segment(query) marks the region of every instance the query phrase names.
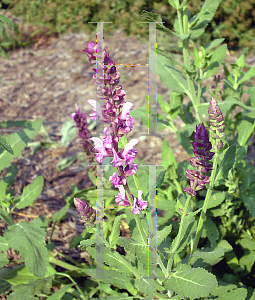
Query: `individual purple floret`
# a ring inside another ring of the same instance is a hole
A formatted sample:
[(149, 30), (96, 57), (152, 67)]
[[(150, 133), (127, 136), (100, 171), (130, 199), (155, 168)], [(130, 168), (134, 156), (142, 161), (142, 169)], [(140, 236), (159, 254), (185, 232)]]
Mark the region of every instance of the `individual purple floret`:
[[(211, 135), (214, 139), (218, 139), (226, 135), (227, 134), (223, 131), (226, 125), (224, 123), (224, 118), (219, 106), (217, 102), (213, 96), (212, 95), (208, 111), (210, 123)], [(217, 149), (219, 150), (223, 147), (223, 143), (220, 139), (217, 144)]]
[[(138, 164), (134, 164), (134, 159), (138, 151), (134, 146), (140, 141), (136, 139), (130, 140), (122, 150), (118, 148), (119, 138), (133, 129), (134, 120), (130, 114), (131, 109), (134, 105), (130, 102), (125, 102), (124, 97), (126, 93), (119, 84), (120, 76), (117, 72), (115, 65), (108, 53), (97, 45), (98, 44), (92, 41), (85, 45), (86, 49), (84, 50), (88, 56), (90, 62), (93, 64), (97, 63), (97, 68), (93, 69), (95, 73), (93, 76), (97, 85), (97, 96), (101, 99), (106, 101), (106, 104), (101, 107), (97, 101), (91, 99), (87, 101), (93, 108), (93, 112), (90, 116), (91, 120), (100, 120), (106, 123), (110, 123), (110, 128), (105, 128), (103, 133), (100, 138), (96, 137), (89, 138), (95, 143), (93, 150), (96, 151), (95, 159), (101, 164), (105, 156), (114, 158), (111, 163), (117, 168), (118, 173), (115, 172), (109, 179), (120, 192), (116, 197), (116, 201), (119, 205), (126, 206), (131, 205), (126, 194), (133, 200), (133, 206), (132, 210), (133, 214), (140, 214), (140, 211), (146, 208), (148, 203), (142, 200), (142, 191), (138, 190), (138, 200), (131, 193), (127, 183), (126, 177), (134, 175), (138, 169)], [(103, 53), (101, 58), (98, 52)]]
[(86, 223), (84, 224), (88, 227), (94, 227), (95, 225), (96, 213), (94, 209), (86, 202), (83, 200), (74, 197), (73, 201), (79, 213), (77, 214), (81, 216), (80, 219)]
[(215, 153), (211, 152), (212, 146), (211, 142), (209, 141), (209, 137), (203, 123), (196, 126), (196, 130), (194, 133), (194, 142), (191, 142), (195, 156), (195, 157), (190, 158), (191, 165), (199, 170), (198, 171), (192, 170), (186, 170), (186, 176), (190, 181), (190, 188), (187, 187), (183, 190), (189, 194), (189, 195), (194, 196), (196, 195), (196, 191), (201, 190), (205, 184), (209, 183), (209, 177), (204, 175), (203, 173), (206, 173), (212, 170), (212, 165), (207, 162), (212, 159), (212, 158)]
[(76, 128), (78, 129), (78, 133), (77, 137), (80, 138), (80, 143), (83, 149), (87, 156), (87, 160), (91, 163), (91, 162), (95, 162), (95, 155), (92, 149), (93, 149), (94, 145), (92, 141), (90, 139), (92, 135), (89, 129), (88, 130), (88, 125), (85, 113), (81, 112), (77, 105), (78, 104), (75, 104), (76, 108), (76, 112), (75, 112), (70, 115), (76, 124)]

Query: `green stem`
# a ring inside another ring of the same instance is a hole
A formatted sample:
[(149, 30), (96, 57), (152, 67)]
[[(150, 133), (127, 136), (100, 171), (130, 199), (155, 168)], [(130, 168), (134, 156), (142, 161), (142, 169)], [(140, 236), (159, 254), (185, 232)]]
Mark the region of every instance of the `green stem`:
[(84, 300), (88, 300), (88, 299), (81, 289), (79, 287), (77, 283), (73, 280), (71, 276), (65, 273), (58, 272), (54, 275), (59, 275), (64, 276), (68, 278), (69, 278), (70, 281), (72, 281), (76, 288), (79, 292), (81, 296)]
[(184, 193), (183, 192), (179, 183), (176, 179), (173, 179), (174, 182), (177, 188), (178, 193), (180, 194)]
[[(207, 192), (203, 206), (200, 216), (196, 233), (194, 242), (193, 247), (191, 250), (192, 254), (193, 253), (196, 251), (198, 244), (199, 240), (201, 236), (203, 225), (204, 222), (206, 217), (206, 213), (208, 205), (212, 192), (214, 184), (217, 166), (219, 158), (219, 153), (218, 149), (215, 153), (215, 155), (213, 165), (213, 169), (210, 178), (210, 185), (208, 189), (207, 188)], [(218, 144), (219, 139), (216, 139), (215, 147), (217, 147), (217, 142)]]
[(183, 233), (183, 230), (185, 217), (187, 213), (189, 204), (191, 199), (191, 195), (188, 195), (182, 215), (181, 220), (181, 221), (178, 233), (173, 247), (170, 251), (171, 260), (169, 258), (167, 268), (168, 278), (171, 272), (174, 256), (180, 245)]
[[(193, 81), (190, 75), (186, 72), (186, 75), (190, 92), (189, 96), (193, 104), (199, 123), (203, 122), (202, 121), (202, 116), (199, 114), (197, 105), (198, 106), (200, 103), (200, 98), (197, 98)], [(177, 10), (179, 24), (180, 32), (181, 35), (185, 34), (189, 34), (188, 23), (188, 9), (186, 4), (183, 8), (183, 20), (181, 14), (179, 10)], [(182, 47), (184, 62), (185, 67), (189, 70), (190, 69), (189, 52), (189, 38), (188, 38), (183, 41), (180, 41)], [(176, 7), (179, 7), (179, 1), (177, 2), (178, 6)], [(183, 21), (183, 25), (182, 22), (182, 20)]]
[(49, 254), (49, 262), (61, 267), (68, 270), (73, 271), (77, 271), (85, 273), (87, 272), (83, 269), (75, 266), (74, 266), (70, 264), (57, 259), (52, 256), (52, 254)]

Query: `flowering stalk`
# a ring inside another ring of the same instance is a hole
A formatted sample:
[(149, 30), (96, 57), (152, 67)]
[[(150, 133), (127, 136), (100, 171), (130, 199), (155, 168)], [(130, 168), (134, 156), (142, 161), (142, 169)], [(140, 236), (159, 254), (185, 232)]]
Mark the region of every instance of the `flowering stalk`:
[[(123, 149), (119, 149), (119, 138), (122, 137), (133, 129), (134, 120), (130, 114), (133, 104), (130, 102), (125, 102), (124, 97), (126, 93), (119, 84), (120, 75), (118, 74), (114, 63), (108, 53), (104, 50), (102, 51), (103, 59), (102, 65), (98, 59), (98, 50), (102, 50), (95, 42), (91, 41), (85, 45), (85, 51), (88, 56), (90, 62), (93, 64), (97, 62), (97, 67), (93, 76), (97, 85), (97, 94), (99, 98), (105, 100), (106, 104), (101, 107), (99, 103), (95, 100), (91, 99), (87, 101), (93, 108), (93, 112), (90, 116), (91, 120), (95, 120), (99, 119), (106, 123), (110, 123), (110, 128), (105, 127), (101, 138), (94, 137), (90, 138), (95, 144), (93, 149), (97, 151), (95, 158), (101, 165), (104, 157), (113, 157), (112, 163), (117, 169), (109, 179), (115, 187), (119, 189), (119, 193), (116, 197), (115, 202), (122, 206), (132, 206), (131, 210), (135, 217), (139, 230), (145, 244), (147, 244), (147, 239), (141, 224), (140, 218), (136, 215), (141, 213), (142, 210), (147, 208), (148, 203), (142, 199), (143, 190), (138, 190), (138, 196), (136, 199), (131, 193), (126, 178), (129, 176), (135, 175), (138, 169), (138, 164), (134, 164), (134, 159), (138, 151), (134, 146), (140, 141), (134, 138), (128, 142)], [(125, 162), (125, 167), (122, 166)], [(103, 74), (102, 76), (98, 74)]]
[(196, 250), (198, 245), (199, 240), (201, 236), (203, 224), (205, 220), (207, 208), (208, 206), (209, 200), (211, 196), (214, 184), (217, 166), (220, 152), (223, 146), (223, 142), (220, 138), (227, 134), (223, 131), (225, 126), (224, 122), (224, 118), (222, 113), (214, 97), (211, 97), (211, 99), (208, 111), (209, 115), (210, 128), (211, 132), (211, 136), (215, 141), (213, 151), (215, 151), (215, 155), (213, 163), (212, 171), (210, 179), (210, 186), (207, 192), (202, 210), (200, 216), (198, 225), (194, 242), (191, 250), (193, 254)]
[[(111, 123), (110, 129), (106, 127), (101, 138), (94, 137), (90, 139), (95, 142), (96, 156), (96, 160), (101, 164), (104, 157), (113, 157), (113, 166), (117, 168), (118, 173), (115, 172), (109, 179), (117, 189), (119, 187), (119, 193), (116, 197), (116, 202), (123, 206), (127, 206), (132, 205), (132, 214), (140, 214), (140, 211), (147, 207), (147, 202), (142, 200), (142, 191), (138, 190), (138, 200), (132, 195), (128, 186), (126, 178), (136, 173), (138, 169), (138, 164), (134, 164), (134, 159), (138, 151), (133, 147), (140, 141), (136, 139), (133, 139), (125, 145), (124, 149), (119, 149), (118, 146), (119, 138), (133, 129), (134, 120), (130, 114), (133, 104), (129, 102), (124, 102), (124, 97), (126, 93), (119, 84), (120, 77), (112, 60), (108, 53), (103, 49), (103, 64), (97, 63), (97, 69), (93, 69), (96, 73), (99, 70), (103, 71), (103, 78), (97, 78), (96, 74), (92, 75), (98, 85), (97, 91), (100, 99), (105, 99), (106, 103), (102, 108), (96, 100), (88, 100), (87, 102), (91, 104), (93, 108), (93, 112), (90, 116), (92, 120), (96, 120), (98, 118), (106, 123)], [(85, 45), (87, 49), (83, 50), (87, 53), (90, 63), (96, 63), (97, 44), (92, 41)], [(123, 168), (123, 159), (125, 162), (125, 168)]]
[(182, 213), (180, 225), (178, 233), (174, 244), (171, 250), (171, 258), (168, 262), (167, 269), (168, 274), (170, 274), (172, 267), (174, 256), (179, 247), (183, 234), (184, 221), (187, 216), (188, 207), (192, 196), (196, 196), (196, 191), (201, 190), (207, 182), (209, 184), (209, 177), (202, 174), (207, 172), (212, 169), (212, 164), (207, 163), (213, 157), (214, 153), (210, 151), (212, 148), (207, 131), (206, 130), (203, 123), (196, 126), (196, 130), (194, 133), (194, 142), (192, 142), (193, 150), (195, 157), (190, 158), (191, 165), (199, 170), (198, 171), (192, 170), (186, 170), (186, 175), (189, 180), (190, 178), (190, 186), (183, 189), (189, 195), (187, 198), (184, 209), (181, 213)]

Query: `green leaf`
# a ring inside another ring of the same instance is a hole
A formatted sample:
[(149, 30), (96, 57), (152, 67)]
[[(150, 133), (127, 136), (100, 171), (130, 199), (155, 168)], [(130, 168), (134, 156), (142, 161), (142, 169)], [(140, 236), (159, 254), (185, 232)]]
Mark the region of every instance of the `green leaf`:
[(68, 289), (72, 287), (75, 284), (68, 284), (62, 287), (56, 292), (47, 298), (47, 300), (61, 300), (63, 296), (64, 296)]
[(193, 264), (194, 267), (204, 267), (204, 268), (208, 265), (214, 266), (216, 264), (224, 258), (224, 254), (225, 252), (223, 248), (224, 247), (218, 247), (213, 249), (207, 248), (205, 248), (202, 250), (197, 249), (195, 253), (192, 256), (193, 259), (195, 259), (195, 261)]
[(124, 214), (117, 216), (115, 219), (110, 236), (109, 237), (109, 243), (112, 248), (114, 248), (116, 245), (118, 239), (120, 235), (120, 220), (127, 217), (125, 216), (127, 215)]
[(6, 238), (2, 236), (0, 236), (0, 251), (5, 251), (9, 249), (9, 247), (10, 249), (9, 244)]
[(14, 24), (10, 19), (5, 16), (1, 14), (0, 15), (0, 20), (6, 24), (11, 28), (14, 29)]
[(160, 105), (161, 108), (165, 113), (169, 113), (171, 109), (170, 105), (169, 103), (164, 101), (163, 98), (163, 96), (162, 95), (157, 93), (157, 101)]
[(13, 223), (11, 215), (8, 214), (7, 211), (4, 210), (0, 208), (0, 218), (10, 226), (14, 224)]
[(13, 155), (14, 154), (12, 149), (10, 145), (6, 142), (5, 138), (3, 138), (0, 134), (0, 147), (2, 147), (6, 150)]
[(35, 178), (31, 184), (29, 184), (25, 187), (18, 203), (17, 206), (18, 209), (22, 209), (28, 206), (32, 206), (31, 205), (37, 198), (41, 193), (43, 188), (44, 183), (44, 179), (43, 176), (39, 176)]
[(167, 236), (171, 233), (172, 229), (172, 224), (168, 225), (170, 226), (165, 226), (162, 230), (158, 231), (157, 232), (157, 246), (159, 246)]
[(242, 192), (241, 197), (246, 207), (255, 219), (255, 191), (253, 190), (254, 191), (247, 192), (247, 194)]
[(246, 268), (249, 273), (250, 273), (253, 266), (255, 262), (255, 251), (245, 251), (245, 252), (242, 257), (241, 257), (239, 261), (240, 267), (245, 268)]
[(204, 47), (206, 53), (209, 53), (210, 50), (220, 45), (225, 39), (226, 38), (219, 38), (221, 39), (216, 39), (211, 42), (207, 43)]
[(48, 262), (48, 254), (47, 249), (45, 245), (45, 241), (46, 233), (45, 229), (41, 228), (42, 221), (38, 218), (28, 223), (24, 221), (9, 227), (5, 232), (5, 237), (9, 242), (9, 246), (21, 252), (22, 257), (25, 261), (25, 263), (29, 270), (31, 272), (38, 277), (44, 277), (47, 268)]
[(161, 149), (162, 154), (162, 158), (164, 165), (164, 166), (167, 170), (168, 166), (173, 165), (177, 168), (176, 161), (173, 150), (169, 145), (167, 140), (164, 140)]
[(146, 295), (148, 295), (153, 294), (156, 290), (155, 280), (151, 278), (141, 277), (136, 279), (135, 283), (138, 287), (139, 291)]
[(240, 244), (244, 249), (253, 250), (255, 251), (255, 241), (254, 239), (246, 238), (242, 238), (244, 239), (237, 240), (236, 244), (237, 243)]
[(43, 119), (41, 119), (36, 121), (28, 123), (27, 127), (17, 132), (11, 134), (6, 137), (6, 142), (10, 145), (13, 150), (14, 154), (14, 156), (11, 154), (5, 151), (0, 151), (0, 160), (1, 162), (0, 171), (7, 167), (11, 164), (12, 159), (18, 157), (27, 145), (28, 142), (36, 136), (40, 128), (43, 121)]
[(217, 170), (217, 172), (215, 178), (215, 183), (214, 183), (216, 186), (219, 185), (219, 180), (225, 180), (228, 175), (229, 170), (232, 168), (235, 162), (236, 154), (236, 144), (232, 144), (226, 152), (220, 166)]
[(195, 155), (193, 153), (193, 148), (191, 143), (189, 137), (188, 137), (183, 133), (179, 131), (175, 134), (177, 134), (177, 137), (179, 142), (190, 156), (191, 156)]
[(1, 268), (8, 264), (9, 262), (9, 261), (5, 253), (0, 253), (0, 268)]
[(255, 76), (255, 66), (254, 66), (238, 81), (238, 85), (239, 85), (243, 83), (251, 78)]
[(253, 126), (254, 120), (251, 122), (245, 119), (242, 119), (239, 125), (237, 131), (238, 129), (238, 136), (237, 141), (240, 146), (244, 146), (244, 144), (247, 140), (248, 142), (249, 137), (252, 135), (251, 128)]
[(55, 212), (52, 217), (53, 222), (57, 223), (58, 222), (65, 217), (71, 204), (69, 200), (68, 202), (66, 199), (66, 203), (65, 206), (60, 209), (60, 210)]
[(156, 189), (160, 189), (161, 185), (163, 184), (166, 172), (166, 170), (163, 171), (162, 170), (158, 176), (157, 175), (156, 181), (153, 185), (150, 191), (146, 194), (145, 199), (146, 201), (151, 198), (151, 193), (152, 195), (155, 190)]
[(211, 274), (207, 271), (201, 268), (191, 268), (191, 266), (185, 265), (180, 265), (170, 274), (170, 278), (163, 282), (164, 286), (169, 290), (171, 290), (180, 295), (184, 297), (188, 297), (192, 299), (204, 297), (210, 294), (217, 286), (217, 281), (215, 276)]
[(34, 280), (24, 285), (17, 285), (13, 288), (13, 292), (9, 295), (8, 296), (8, 300), (25, 300), (23, 299), (29, 300), (33, 300), (38, 298), (35, 298), (35, 295), (42, 294), (48, 294), (50, 293), (50, 289), (52, 285), (51, 283), (52, 279), (53, 278), (49, 277), (47, 278), (46, 278)]
[(219, 233), (217, 227), (210, 217), (207, 217), (205, 223), (204, 221), (203, 230), (205, 231), (206, 235), (208, 238), (212, 246), (212, 247), (216, 247), (216, 241), (217, 241), (219, 237)]
[(204, 72), (204, 78), (208, 79), (209, 78), (215, 74), (218, 70), (221, 64), (224, 60), (226, 56), (227, 48), (227, 44), (223, 44), (214, 51), (210, 60), (210, 64), (206, 70)]
[[(222, 192), (224, 191), (220, 192), (213, 192), (209, 200), (208, 207), (207, 207), (208, 209), (216, 207), (219, 205), (225, 200), (226, 196), (226, 192)], [(198, 208), (199, 208), (203, 207), (204, 201), (199, 201), (198, 204)]]
[(206, 0), (202, 7), (201, 11), (200, 12), (196, 17), (194, 21), (191, 22), (190, 27), (193, 27), (193, 22), (195, 25), (195, 26), (192, 30), (193, 35), (196, 31), (197, 31), (205, 28), (210, 22), (213, 18), (216, 11), (219, 5), (220, 1), (221, 0)]
[(79, 247), (78, 245), (79, 250), (84, 251), (85, 251), (88, 246), (92, 246), (92, 245), (96, 244), (96, 240), (91, 239), (87, 239), (82, 241), (81, 240)]
[(237, 60), (236, 62), (239, 67), (242, 68), (244, 67), (245, 61), (245, 56), (243, 53)]
[(228, 300), (234, 300), (232, 299), (241, 300), (245, 300), (247, 295), (247, 290), (244, 288), (237, 288), (239, 289), (235, 289), (224, 294), (221, 299)]
[(160, 77), (162, 83), (168, 87), (170, 89), (177, 92), (190, 94), (189, 93), (189, 88), (187, 80), (183, 77), (182, 72), (181, 72), (175, 68), (172, 67), (167, 58), (161, 55), (157, 55), (157, 73)]

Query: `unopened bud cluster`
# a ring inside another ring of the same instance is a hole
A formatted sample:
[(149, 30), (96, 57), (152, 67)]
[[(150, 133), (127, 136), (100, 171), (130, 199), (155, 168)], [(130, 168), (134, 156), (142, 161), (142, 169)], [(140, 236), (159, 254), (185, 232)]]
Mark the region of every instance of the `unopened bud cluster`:
[(95, 226), (96, 214), (95, 210), (86, 202), (85, 201), (78, 198), (74, 198), (74, 200), (73, 200), (77, 210), (78, 210), (80, 217), (81, 221), (84, 221), (86, 226), (89, 227), (93, 227)]

